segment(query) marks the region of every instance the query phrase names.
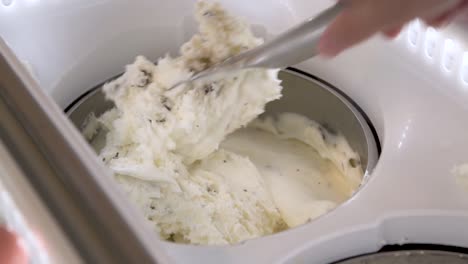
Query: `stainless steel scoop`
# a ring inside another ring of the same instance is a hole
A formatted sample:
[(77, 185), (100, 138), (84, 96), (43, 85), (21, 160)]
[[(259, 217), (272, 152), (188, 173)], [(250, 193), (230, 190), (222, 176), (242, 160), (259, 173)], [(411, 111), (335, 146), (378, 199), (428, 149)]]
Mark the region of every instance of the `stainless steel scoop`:
[(277, 68), (282, 69), (301, 62), (313, 57), (317, 54), (317, 45), (322, 34), (328, 26), (341, 11), (343, 8), (343, 2), (338, 3), (322, 12), (318, 15), (300, 24), (271, 40), (253, 49), (229, 58), (222, 62), (195, 74), (189, 79), (181, 81), (173, 85), (170, 90), (182, 84), (219, 73), (233, 71), (248, 68)]

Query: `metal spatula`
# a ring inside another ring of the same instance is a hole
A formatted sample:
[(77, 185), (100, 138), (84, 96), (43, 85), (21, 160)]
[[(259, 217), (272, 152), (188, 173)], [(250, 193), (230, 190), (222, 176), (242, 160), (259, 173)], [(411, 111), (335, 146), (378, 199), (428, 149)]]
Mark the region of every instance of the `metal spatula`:
[(328, 26), (341, 11), (343, 8), (343, 3), (340, 2), (322, 12), (316, 16), (298, 25), (269, 41), (253, 49), (229, 58), (222, 62), (195, 74), (189, 79), (181, 81), (173, 85), (170, 90), (184, 83), (190, 82), (216, 74), (248, 68), (264, 68), (281, 69), (301, 62), (313, 57), (317, 54), (317, 44), (322, 34)]

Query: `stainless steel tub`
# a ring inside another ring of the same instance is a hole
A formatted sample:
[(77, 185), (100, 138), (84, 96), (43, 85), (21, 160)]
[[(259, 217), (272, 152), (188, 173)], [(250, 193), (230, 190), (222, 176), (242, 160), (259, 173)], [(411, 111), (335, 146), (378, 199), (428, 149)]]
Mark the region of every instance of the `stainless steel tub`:
[[(362, 167), (365, 171), (364, 183), (371, 173), (377, 162), (379, 152), (377, 135), (372, 131), (368, 121), (363, 114), (354, 103), (337, 89), (323, 81), (305, 73), (292, 69), (281, 71), (280, 76), (284, 88), (282, 98), (267, 105), (266, 111), (263, 115), (273, 115), (284, 112), (292, 112), (301, 114), (320, 123), (331, 132), (340, 132), (346, 137), (351, 147), (360, 154)], [(85, 94), (70, 105), (66, 110), (72, 122), (80, 129), (87, 118), (92, 111), (97, 117), (113, 106), (112, 102), (106, 101), (99, 85)]]

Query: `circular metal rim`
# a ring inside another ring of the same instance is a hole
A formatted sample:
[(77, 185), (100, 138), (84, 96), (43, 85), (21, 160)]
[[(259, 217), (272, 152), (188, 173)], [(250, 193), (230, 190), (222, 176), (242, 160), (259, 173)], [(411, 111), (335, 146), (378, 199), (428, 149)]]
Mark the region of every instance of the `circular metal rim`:
[[(294, 68), (283, 69), (282, 71), (299, 77), (311, 82), (335, 96), (349, 110), (356, 119), (364, 135), (366, 146), (367, 144), (367, 163), (360, 186), (355, 191), (353, 195), (347, 200), (326, 214), (329, 214), (352, 201), (355, 196), (359, 193), (366, 184), (370, 178), (371, 174), (376, 166), (379, 159), (380, 151), (380, 143), (378, 135), (372, 123), (363, 110), (348, 96), (341, 90), (327, 82), (313, 75)], [(75, 100), (65, 109), (65, 113), (69, 116), (84, 102), (89, 98), (101, 91), (102, 85), (122, 75), (120, 74), (94, 87)], [(270, 238), (277, 234), (272, 234), (252, 239), (253, 240), (258, 240)], [(245, 243), (249, 241), (243, 241), (237, 244), (226, 246), (229, 247)], [(279, 233), (286, 233), (291, 230), (299, 227), (291, 228)], [(310, 223), (306, 223), (300, 226), (301, 227), (308, 225)], [(213, 246), (220, 248), (227, 247), (225, 246)], [(320, 218), (324, 216), (319, 216), (316, 220)], [(204, 247), (212, 247), (210, 246), (201, 246)]]
[(348, 96), (341, 90), (329, 83), (315, 76), (303, 71), (293, 68), (289, 68), (284, 71), (295, 75), (310, 81), (325, 89), (330, 92), (342, 102), (354, 115), (358, 121), (360, 126), (363, 130), (366, 141), (368, 159), (361, 186), (364, 185), (375, 168), (378, 162), (381, 149), (378, 135), (371, 121), (362, 109)]
[(448, 257), (452, 257), (464, 260), (468, 263), (468, 254), (459, 252), (440, 250), (428, 250), (420, 249), (422, 250), (413, 249), (411, 250), (400, 250), (381, 252), (374, 253), (353, 257), (333, 263), (334, 264), (349, 264), (370, 263), (374, 263), (378, 264), (378, 262), (373, 262), (373, 261), (386, 258), (392, 259), (406, 257), (419, 256), (423, 255), (428, 257), (436, 255), (443, 255)]
[[(354, 115), (363, 131), (367, 147), (367, 165), (365, 169), (361, 186), (366, 183), (377, 164), (381, 150), (379, 138), (371, 121), (362, 109), (352, 99), (339, 89), (331, 84), (313, 75), (294, 68), (287, 68), (282, 71), (298, 76), (316, 84), (331, 93), (341, 101)], [(100, 91), (104, 83), (106, 83), (121, 76), (120, 74), (94, 87), (86, 92), (71, 103), (64, 111), (69, 116), (85, 101), (96, 93)]]

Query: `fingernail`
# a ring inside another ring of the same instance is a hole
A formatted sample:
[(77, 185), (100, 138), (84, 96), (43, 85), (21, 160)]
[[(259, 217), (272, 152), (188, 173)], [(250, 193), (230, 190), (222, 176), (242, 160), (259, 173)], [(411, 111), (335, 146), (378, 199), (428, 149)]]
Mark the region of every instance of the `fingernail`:
[(401, 31), (399, 30), (395, 30), (391, 31), (388, 31), (384, 32), (384, 36), (388, 38), (389, 39), (394, 39), (399, 35)]

